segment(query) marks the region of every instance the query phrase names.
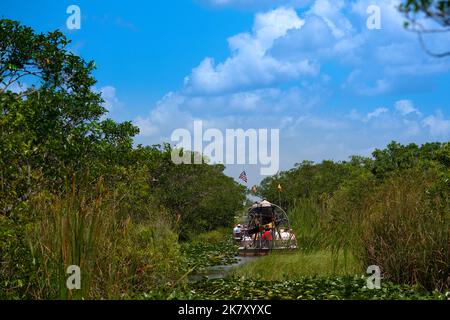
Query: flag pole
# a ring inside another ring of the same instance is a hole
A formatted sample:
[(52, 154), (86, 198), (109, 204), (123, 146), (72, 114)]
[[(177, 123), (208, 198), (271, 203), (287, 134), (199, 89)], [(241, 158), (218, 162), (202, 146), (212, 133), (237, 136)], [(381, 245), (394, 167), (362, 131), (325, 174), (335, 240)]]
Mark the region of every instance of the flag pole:
[(279, 183), (277, 187), (278, 191), (279, 199), (279, 205), (281, 208), (281, 195), (282, 187), (280, 183)]

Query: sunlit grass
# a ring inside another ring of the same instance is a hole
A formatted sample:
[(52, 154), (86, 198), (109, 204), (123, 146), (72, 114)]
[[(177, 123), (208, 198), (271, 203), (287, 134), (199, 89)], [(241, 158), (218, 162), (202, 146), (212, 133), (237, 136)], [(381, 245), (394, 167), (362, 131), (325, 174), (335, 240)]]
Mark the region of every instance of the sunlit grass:
[(236, 269), (233, 274), (238, 276), (242, 276), (250, 278), (258, 278), (266, 280), (281, 280), (292, 279), (303, 276), (328, 275), (348, 275), (361, 274), (363, 271), (358, 262), (353, 256), (349, 255), (346, 257), (342, 254), (338, 257), (332, 255), (331, 251), (322, 250), (314, 252), (308, 252), (298, 251), (294, 253), (276, 253), (256, 259)]

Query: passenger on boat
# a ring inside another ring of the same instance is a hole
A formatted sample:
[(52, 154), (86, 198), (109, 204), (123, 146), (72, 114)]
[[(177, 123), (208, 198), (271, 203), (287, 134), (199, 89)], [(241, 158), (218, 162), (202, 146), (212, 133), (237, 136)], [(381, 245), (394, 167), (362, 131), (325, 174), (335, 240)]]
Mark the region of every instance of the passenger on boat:
[(235, 226), (233, 230), (234, 237), (236, 238), (240, 238), (241, 236), (241, 230), (242, 226), (239, 224)]
[(262, 232), (263, 247), (270, 247), (271, 243), (271, 242), (273, 239), (272, 233), (269, 227), (266, 227), (263, 233)]
[(293, 229), (286, 229), (281, 232), (281, 239), (284, 240), (291, 240), (291, 241), (295, 240), (295, 235), (292, 230)]

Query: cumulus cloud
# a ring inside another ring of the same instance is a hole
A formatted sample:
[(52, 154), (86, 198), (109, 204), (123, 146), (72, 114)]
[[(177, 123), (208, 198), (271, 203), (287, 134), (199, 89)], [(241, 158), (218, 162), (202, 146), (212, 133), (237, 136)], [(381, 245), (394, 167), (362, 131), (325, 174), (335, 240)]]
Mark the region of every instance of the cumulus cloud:
[(326, 0), (317, 0), (311, 8), (307, 13), (307, 15), (317, 16), (321, 17), (326, 24), (330, 29), (334, 37), (339, 39), (344, 37), (348, 35), (354, 31), (354, 28), (350, 21), (345, 17), (342, 11), (345, 7), (345, 2), (342, 0), (336, 0), (332, 1)]
[(252, 33), (242, 33), (229, 38), (228, 41), (231, 52), (231, 56), (221, 63), (216, 64), (213, 58), (205, 58), (197, 67), (193, 69), (191, 74), (185, 78), (185, 92), (191, 94), (218, 94), (235, 91), (240, 91), (258, 87), (263, 87), (309, 75), (316, 75), (319, 71), (317, 65), (313, 59), (303, 59), (295, 61), (286, 61), (275, 59), (268, 52), (275, 40), (285, 35), (289, 30), (302, 28), (304, 21), (298, 17), (295, 10), (281, 7), (274, 10), (256, 15)]
[(261, 10), (275, 8), (273, 7), (286, 6), (300, 8), (304, 7), (310, 4), (313, 0), (197, 0), (199, 2), (212, 7), (221, 8), (236, 8), (240, 9)]
[(123, 103), (118, 99), (116, 92), (116, 88), (113, 86), (105, 86), (103, 87), (102, 87), (98, 90), (94, 88), (94, 91), (101, 93), (101, 96), (104, 101), (103, 106), (110, 112), (114, 111), (122, 107)]
[(431, 115), (426, 117), (422, 122), (423, 126), (428, 127), (430, 133), (433, 137), (437, 137), (442, 136), (440, 137), (450, 138), (450, 121), (449, 119), (445, 119), (442, 113), (443, 112), (437, 112), (436, 115)]
[[(415, 118), (407, 117), (398, 110), (398, 105), (408, 105), (400, 100), (392, 103), (391, 107), (379, 107), (365, 113), (355, 110), (348, 116), (337, 111), (331, 112), (329, 106), (323, 106), (323, 101), (320, 96), (313, 107), (306, 107), (305, 102), (309, 101), (312, 95), (304, 96), (300, 88), (293, 88), (286, 90), (270, 88), (216, 96), (195, 97), (172, 92), (163, 97), (146, 116), (137, 117), (134, 122), (140, 129), (140, 134), (137, 139), (137, 143), (154, 144), (164, 141), (170, 142), (170, 136), (175, 129), (185, 128), (193, 132), (193, 120), (203, 120), (204, 130), (211, 128), (219, 129), (224, 133), (226, 129), (273, 128), (280, 129), (280, 157), (281, 169), (287, 169), (303, 159), (318, 161), (325, 159), (344, 160), (353, 154), (368, 155), (375, 148), (382, 148), (392, 140), (407, 143), (412, 142), (421, 143), (437, 138), (448, 138), (450, 131), (450, 121), (440, 113), (426, 116), (419, 115)], [(250, 165), (246, 170), (255, 172), (252, 181), (257, 184), (262, 177)], [(229, 165), (227, 171), (232, 175), (237, 171), (242, 170), (242, 165), (238, 168)], [(403, 106), (401, 110), (409, 111), (406, 115), (415, 113), (410, 109)], [(212, 106), (223, 113), (210, 112)], [(317, 112), (318, 105), (322, 105), (322, 114)], [(413, 102), (409, 101), (410, 105), (414, 106)]]
[(421, 115), (421, 113), (418, 109), (414, 107), (413, 102), (410, 100), (400, 100), (395, 103), (395, 109), (403, 115), (415, 114), (419, 116)]
[[(450, 121), (440, 113), (432, 114), (433, 104), (416, 106), (412, 100), (406, 98), (408, 93), (427, 89), (434, 75), (450, 70), (450, 61), (432, 59), (423, 52), (415, 36), (403, 30), (403, 18), (395, 7), (399, 1), (380, 0), (375, 3), (381, 7), (382, 30), (370, 30), (366, 28), (367, 8), (374, 1), (366, 0), (343, 1), (315, 0), (307, 9), (297, 11), (291, 7), (282, 7), (255, 15), (253, 28), (228, 38), (229, 56), (218, 63), (211, 57), (204, 58), (185, 79), (182, 91), (167, 94), (147, 115), (136, 118), (134, 122), (141, 128), (140, 142), (160, 143), (162, 139), (167, 141), (175, 128), (191, 129), (194, 119), (202, 119), (206, 128), (279, 128), (281, 140), (281, 166), (285, 169), (303, 159), (318, 160), (328, 159), (343, 160), (353, 154), (369, 155), (374, 148), (381, 148), (391, 141), (423, 143), (432, 140), (449, 139)], [(219, 7), (229, 7), (250, 4), (252, 0), (209, 0), (210, 4)], [(376, 100), (377, 96), (383, 96), (382, 100)], [(354, 108), (349, 115), (350, 106)]]
[(177, 128), (183, 128), (190, 127), (189, 125), (193, 123), (194, 119), (190, 112), (182, 109), (182, 106), (186, 98), (179, 94), (172, 92), (170, 92), (157, 102), (157, 104), (146, 117), (139, 116), (132, 122), (139, 128), (140, 132), (138, 139), (140, 141), (145, 141), (151, 144), (156, 143), (160, 143), (169, 139), (171, 131)]
[[(310, 76), (317, 76), (324, 67), (332, 67), (348, 74), (342, 85), (342, 89), (362, 95), (373, 96), (389, 93), (398, 89), (415, 92), (421, 87), (415, 82), (422, 82), (417, 78), (450, 71), (450, 62), (432, 58), (423, 51), (415, 35), (404, 30), (403, 25), (404, 18), (398, 9), (399, 0), (380, 0), (375, 3), (381, 10), (381, 30), (370, 30), (365, 26), (368, 18), (367, 8), (374, 3), (370, 0), (345, 1), (341, 0), (316, 0), (310, 2), (308, 7), (298, 12), (292, 7), (282, 7), (256, 14), (252, 32), (244, 32), (228, 38), (230, 56), (222, 62), (217, 62), (211, 57), (206, 57), (185, 79), (185, 93), (198, 95), (215, 94), (260, 88), (276, 85), (291, 81), (311, 80)], [(210, 3), (219, 6), (238, 4), (244, 5), (253, 1), (223, 0), (211, 0)], [(434, 44), (449, 43), (450, 36), (446, 33), (431, 41)], [(273, 4), (285, 4), (285, 2), (267, 1)], [(417, 77), (411, 79), (412, 74)]]
[(376, 109), (372, 112), (368, 113), (366, 117), (366, 120), (371, 120), (373, 118), (377, 118), (384, 113), (387, 113), (389, 110), (387, 108), (381, 107)]

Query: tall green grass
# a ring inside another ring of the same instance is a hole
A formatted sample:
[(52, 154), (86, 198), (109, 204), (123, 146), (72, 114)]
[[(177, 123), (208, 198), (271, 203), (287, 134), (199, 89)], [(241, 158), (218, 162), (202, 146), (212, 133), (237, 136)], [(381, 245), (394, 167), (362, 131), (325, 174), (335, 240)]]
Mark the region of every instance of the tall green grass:
[[(65, 192), (59, 195), (42, 192), (35, 195), (28, 204), (27, 213), (33, 217), (22, 236), (28, 246), (31, 265), (27, 267), (32, 275), (27, 281), (23, 298), (40, 299), (118, 299), (129, 298), (138, 293), (156, 290), (169, 290), (178, 284), (178, 279), (182, 276), (184, 263), (178, 242), (178, 237), (171, 219), (162, 209), (143, 204), (142, 207), (136, 208), (137, 203), (131, 204), (125, 200), (124, 190), (110, 189), (100, 180), (90, 186), (77, 186), (73, 180), (72, 186)], [(81, 290), (69, 290), (65, 284), (70, 275), (65, 272), (70, 265), (80, 266), (81, 272)], [(140, 213), (140, 219), (133, 219), (133, 213), (128, 211), (134, 206)], [(6, 263), (16, 263), (13, 259)]]
[(342, 254), (338, 257), (334, 256), (330, 250), (320, 250), (313, 252), (296, 251), (295, 253), (287, 253), (285, 254), (275, 253), (262, 257), (238, 267), (232, 274), (249, 278), (254, 278), (272, 281), (291, 280), (305, 276), (319, 276), (342, 275), (352, 275), (364, 273), (357, 259), (352, 256), (344, 258)]
[(370, 204), (365, 211), (369, 217), (362, 226), (366, 232), (363, 237), (364, 245), (362, 255), (366, 264), (375, 264), (381, 267), (385, 278), (398, 283), (419, 284), (430, 290), (450, 288), (450, 208), (448, 204), (448, 194), (442, 193), (436, 187), (440, 177), (431, 172), (426, 172), (419, 170), (409, 170), (403, 174), (391, 178), (373, 193), (367, 200)]
[(355, 258), (361, 266), (377, 265), (381, 268), (384, 279), (403, 284), (419, 285), (431, 290), (442, 290), (450, 287), (450, 217), (449, 194), (444, 184), (448, 183), (438, 172), (432, 169), (412, 168), (395, 174), (380, 183), (369, 175), (361, 175), (344, 183), (333, 195), (324, 201), (317, 199), (304, 199), (298, 202), (296, 207), (289, 212), (292, 223), (297, 234), (299, 248), (306, 252), (314, 252), (318, 250), (331, 250), (333, 258), (332, 260), (337, 268), (340, 261), (349, 262)]
[(289, 213), (290, 222), (296, 235), (298, 245), (302, 251), (309, 252), (327, 247), (327, 238), (323, 231), (326, 224), (326, 213), (321, 205), (312, 199), (308, 198), (298, 200), (296, 207), (290, 210)]

